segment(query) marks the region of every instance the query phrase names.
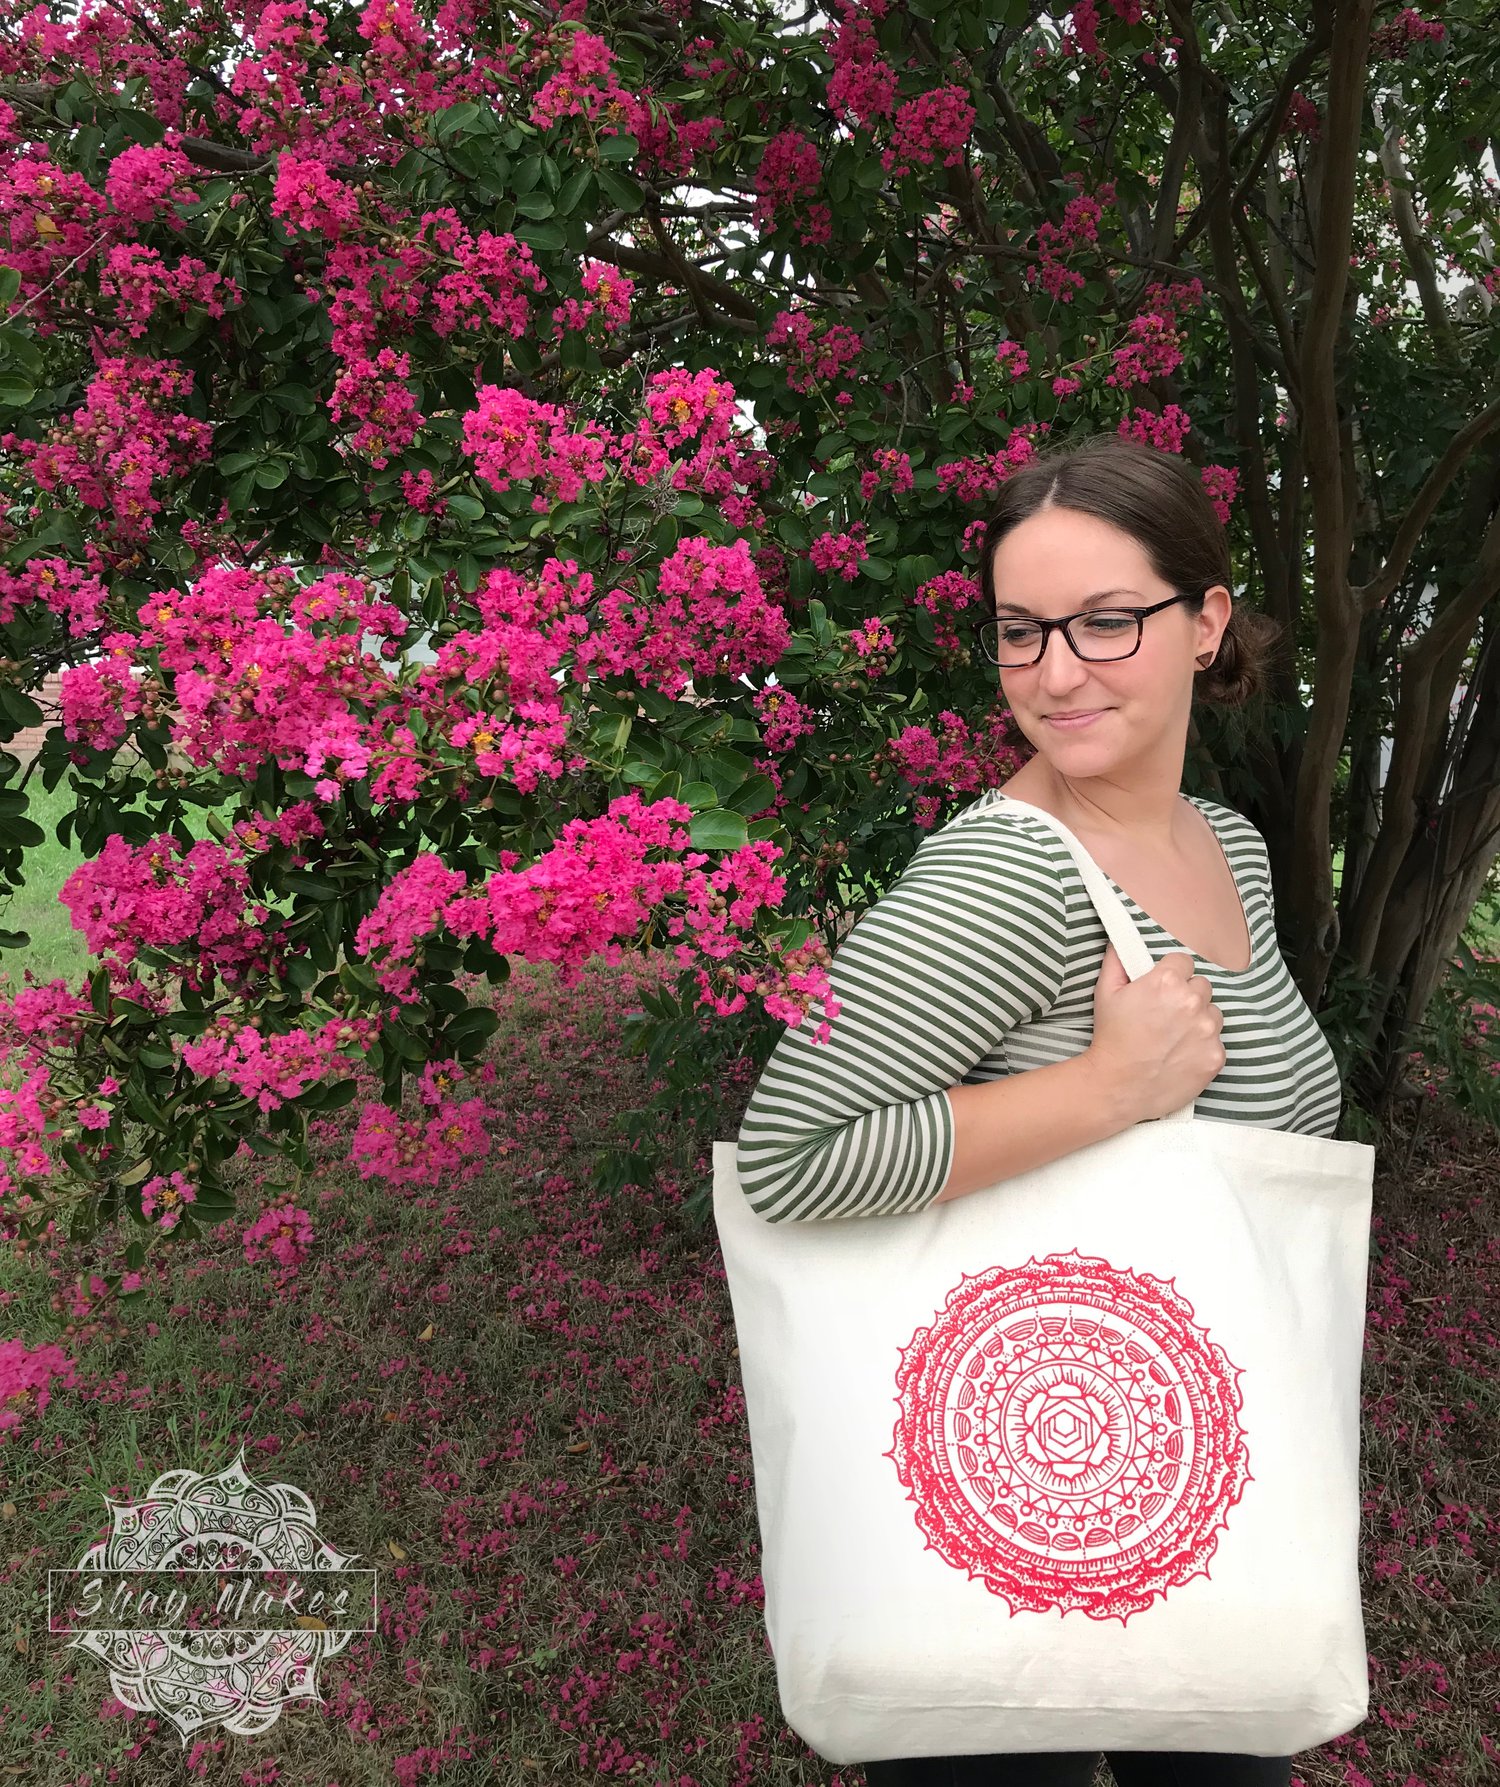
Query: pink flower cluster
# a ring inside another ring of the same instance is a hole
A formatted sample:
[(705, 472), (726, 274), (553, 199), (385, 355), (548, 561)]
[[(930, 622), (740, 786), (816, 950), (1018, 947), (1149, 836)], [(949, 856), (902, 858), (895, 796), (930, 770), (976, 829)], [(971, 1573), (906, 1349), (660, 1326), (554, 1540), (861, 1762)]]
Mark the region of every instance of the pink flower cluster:
[(792, 749), (800, 739), (816, 732), (816, 717), (813, 709), (780, 685), (767, 685), (758, 690), (752, 699), (752, 707), (762, 727), (762, 743), (766, 751), (782, 756)]
[[(514, 336), (522, 335), (530, 322), (526, 288), (538, 295), (547, 289), (547, 282), (536, 266), (530, 248), (510, 234), (472, 233), (450, 208), (424, 214), (420, 222), (421, 233), (430, 240), (433, 268), (448, 263), (450, 268), (430, 285), (429, 300), (433, 330), (443, 338), (458, 331), (475, 332), (488, 328), (501, 329)], [(585, 291), (596, 291), (602, 273), (615, 281), (621, 277), (611, 269), (593, 265), (592, 284), (584, 277)], [(619, 327), (618, 296), (610, 313)]]
[(1240, 474), (1237, 468), (1214, 465), (1201, 467), (1200, 474), (1201, 480), (1212, 501), (1219, 520), (1223, 524), (1228, 525), (1232, 502), (1238, 491)]
[(586, 424), (580, 432), (571, 429), (564, 408), (528, 398), (513, 388), (487, 385), (478, 389), (476, 408), (463, 417), (463, 448), (475, 461), (478, 475), (499, 493), (509, 489), (513, 481), (539, 481), (543, 487), (532, 499), (533, 510), (546, 511), (553, 503), (576, 501), (588, 483), (601, 483), (608, 474), (608, 436), (597, 424)]
[[(1096, 0), (1076, 0), (1069, 10), (1062, 42), (1064, 56), (1084, 55), (1099, 63), (1106, 62), (1107, 53), (1098, 41), (1100, 17)], [(1145, 13), (1140, 0), (1108, 0), (1111, 8), (1124, 24), (1131, 25), (1139, 23)], [(1155, 58), (1151, 51), (1142, 52), (1142, 60), (1154, 64)]]
[(552, 336), (560, 340), (565, 333), (586, 331), (592, 322), (598, 322), (602, 334), (607, 337), (621, 334), (629, 326), (635, 282), (609, 263), (587, 261), (581, 276), (584, 299), (567, 298), (553, 313)]
[[(532, 507), (543, 512), (554, 502), (575, 501), (587, 485), (617, 474), (644, 488), (666, 477), (674, 490), (694, 490), (714, 499), (731, 525), (749, 528), (763, 522), (752, 493), (768, 484), (773, 472), (770, 453), (742, 445), (735, 432), (735, 393), (732, 385), (705, 369), (695, 374), (679, 368), (661, 371), (647, 378), (636, 427), (619, 435), (593, 421), (579, 427), (560, 406), (536, 402), (510, 387), (481, 386), (477, 406), (463, 418), (463, 440), (483, 479), (501, 492), (517, 481), (535, 481), (543, 487), (533, 496)], [(692, 446), (692, 454), (674, 461), (671, 450)]]
[(1177, 404), (1167, 404), (1159, 414), (1138, 409), (1121, 418), (1116, 431), (1121, 436), (1141, 442), (1167, 452), (1180, 454), (1187, 434), (1191, 428), (1191, 418)]
[(873, 679), (885, 673), (893, 660), (897, 647), (896, 635), (890, 624), (882, 615), (872, 615), (849, 629), (847, 636), (848, 649), (860, 663), (860, 667), (867, 678)]
[[(28, 1205), (27, 1183), (50, 1178), (54, 1164), (51, 1148), (61, 1134), (54, 1124), (54, 1111), (48, 1107), (53, 1094), (47, 1065), (36, 1065), (16, 1084), (0, 1086), (0, 1234), (9, 1239), (18, 1232), (17, 1217)], [(25, 1062), (31, 1052), (9, 1047), (6, 1055)]]
[(881, 162), (887, 172), (900, 176), (939, 163), (949, 167), (962, 165), (975, 118), (975, 110), (965, 87), (947, 86), (928, 91), (898, 107), (893, 123), (891, 145), (882, 151)]
[(85, 405), (72, 414), (56, 439), (32, 442), (9, 432), (0, 438), (0, 446), (16, 454), (40, 489), (53, 494), (70, 488), (84, 506), (98, 511), (122, 542), (144, 539), (161, 504), (156, 491), (157, 480), (179, 475), (208, 450), (212, 426), (171, 407), (192, 392), (193, 375), (175, 361), (108, 356), (87, 387)]
[(530, 123), (544, 129), (569, 116), (580, 116), (604, 125), (617, 124), (620, 110), (631, 107), (634, 98), (629, 91), (619, 85), (613, 73), (614, 53), (604, 39), (586, 29), (570, 33), (558, 58), (558, 71), (540, 87), (529, 111)]
[(322, 160), (286, 151), (279, 156), (275, 187), (270, 208), (271, 214), (298, 229), (334, 240), (355, 226), (360, 217), (360, 196), (358, 191), (333, 175)]
[[(422, 418), (392, 371), (398, 364), (410, 371), (409, 357), (391, 345), (391, 338), (406, 338), (423, 321), (440, 337), (499, 329), (516, 337), (535, 327), (529, 299), (548, 288), (527, 246), (508, 234), (470, 231), (453, 208), (442, 208), (404, 219), (371, 200), (378, 215), (362, 233), (353, 189), (345, 187), (313, 156), (283, 157), (283, 211), (303, 228), (324, 238), (321, 284), (305, 288), (308, 299), (325, 304), (333, 326), (332, 349), (346, 368), (339, 382), (339, 405), (365, 421), (364, 437), (378, 470), (409, 445)], [(624, 327), (632, 285), (610, 269), (592, 263), (582, 282), (588, 297), (554, 311), (553, 329), (584, 325), (597, 313), (608, 330)]]
[(823, 573), (836, 575), (846, 581), (853, 581), (858, 575), (860, 566), (867, 554), (866, 533), (865, 524), (856, 522), (844, 533), (825, 533), (812, 541), (809, 551), (809, 557), (814, 567)]
[(196, 257), (186, 256), (170, 267), (158, 251), (140, 243), (120, 243), (109, 249), (98, 279), (101, 295), (114, 298), (116, 319), (123, 325), (123, 336), (133, 340), (143, 336), (156, 314), (166, 308), (182, 313), (195, 304), (217, 318), (242, 301), (243, 295), (234, 281), (214, 271)]
[(379, 1179), (394, 1186), (463, 1184), (482, 1168), (489, 1152), (485, 1102), (478, 1097), (461, 1101), (444, 1099), (430, 1116), (409, 1121), (378, 1100), (363, 1103), (349, 1157), (363, 1179)]
[(385, 347), (373, 358), (358, 358), (349, 362), (335, 383), (327, 404), (334, 421), (341, 426), (359, 423), (348, 443), (351, 451), (368, 459), (373, 467), (382, 469), (413, 442), (424, 419), (405, 381), (410, 376), (410, 356)]
[(894, 494), (902, 494), (914, 489), (914, 479), (909, 455), (899, 449), (885, 447), (874, 449), (871, 455), (871, 467), (860, 474), (859, 485), (861, 499), (868, 502), (884, 482)]
[(59, 702), (65, 738), (92, 750), (110, 750), (122, 743), (128, 732), (130, 721), (141, 712), (144, 702), (142, 680), (132, 668), (131, 649), (135, 642), (127, 635), (111, 635), (108, 644), (108, 655), (96, 661), (65, 668), (59, 677)]
[(0, 179), (0, 219), (4, 223), (3, 260), (22, 275), (16, 306), (27, 305), (43, 319), (43, 328), (50, 333), (44, 294), (59, 269), (77, 264), (95, 251), (111, 227), (104, 220), (105, 200), (82, 175), (58, 167), (44, 152), (26, 149), (11, 155)]
[(869, 125), (890, 116), (895, 107), (899, 81), (895, 71), (879, 50), (875, 21), (885, 16), (888, 0), (835, 0), (840, 21), (826, 45), (835, 67), (827, 88), (828, 105), (838, 119)]
[(168, 1175), (156, 1174), (147, 1179), (142, 1187), (141, 1198), (142, 1213), (149, 1221), (161, 1213), (158, 1227), (162, 1233), (170, 1232), (178, 1225), (186, 1211), (187, 1206), (196, 1200), (196, 1189), (181, 1171), (174, 1171)]
[(257, 1026), (258, 1020), (236, 1026), (231, 1018), (220, 1019), (200, 1040), (179, 1043), (180, 1057), (193, 1072), (206, 1079), (222, 1078), (256, 1103), (261, 1112), (271, 1112), (316, 1083), (348, 1078), (382, 1026), (378, 1019), (360, 1017), (331, 1019), (312, 1030), (297, 1029), (266, 1035)]
[(766, 595), (745, 539), (721, 546), (701, 537), (682, 539), (657, 569), (655, 594), (648, 602), (623, 589), (612, 589), (598, 606), (600, 630), (578, 645), (574, 665), (585, 674), (601, 669), (676, 698), (694, 677), (735, 676), (774, 664), (790, 643), (791, 633), (784, 609)]
[(1104, 380), (1106, 385), (1123, 388), (1146, 383), (1153, 377), (1169, 375), (1182, 361), (1182, 340), (1169, 317), (1147, 310), (1131, 318), (1127, 325), (1127, 341), (1112, 350), (1113, 367)]
[(821, 326), (806, 312), (781, 311), (777, 313), (765, 338), (767, 348), (783, 350), (789, 363), (787, 383), (791, 390), (810, 393), (816, 382), (837, 380), (857, 361), (865, 346), (864, 340), (857, 332), (843, 324)]
[(0, 1341), (0, 1435), (19, 1426), (25, 1414), (43, 1412), (51, 1399), (53, 1381), (65, 1387), (76, 1382), (76, 1366), (60, 1346), (48, 1343), (30, 1351), (19, 1338)]
[(64, 619), (69, 634), (75, 637), (95, 632), (104, 620), (106, 591), (98, 573), (104, 557), (92, 541), (85, 547), (85, 564), (75, 564), (58, 558), (34, 557), (13, 572), (0, 565), (0, 623), (9, 623), (34, 602), (54, 611)]
[(244, 1231), (242, 1239), (243, 1255), (247, 1263), (254, 1264), (269, 1259), (290, 1271), (295, 1271), (308, 1256), (314, 1236), (313, 1225), (306, 1211), (286, 1201), (268, 1205)]
[(712, 115), (695, 117), (677, 100), (655, 97), (655, 117), (647, 95), (639, 95), (620, 85), (614, 72), (615, 53), (602, 38), (586, 29), (578, 29), (562, 40), (562, 49), (550, 43), (546, 52), (559, 63), (557, 72), (549, 76), (535, 95), (528, 112), (531, 123), (544, 130), (574, 116), (586, 118), (600, 136), (609, 137), (627, 134), (637, 139), (639, 167), (683, 178), (692, 171), (697, 157), (713, 149), (722, 134), (724, 119)]
[(972, 608), (979, 601), (979, 589), (976, 578), (960, 569), (941, 573), (922, 584), (915, 593), (914, 604), (927, 610), (933, 617), (935, 643), (942, 649), (957, 651), (962, 648), (962, 642), (954, 619), (965, 610)]
[(271, 822), (243, 822), (227, 844), (206, 838), (188, 847), (166, 832), (138, 846), (115, 832), (97, 856), (81, 864), (66, 880), (59, 895), (90, 950), (120, 969), (133, 962), (142, 948), (164, 958), (186, 986), (206, 991), (217, 977), (238, 990), (245, 988), (280, 964), (285, 942), (285, 930), (274, 923), (268, 906), (250, 897), (247, 835), (261, 839), (261, 849), (275, 841), (291, 843), (322, 828), (305, 802)]
[(950, 461), (935, 467), (938, 490), (954, 493), (959, 501), (967, 505), (988, 500), (1012, 472), (1035, 456), (1037, 438), (1049, 432), (1046, 423), (1028, 423), (1015, 428), (1002, 446), (991, 455)]
[[(406, 619), (389, 605), (372, 599), (358, 579), (334, 573), (300, 589), (287, 625), (284, 593), (248, 571), (214, 568), (184, 592), (173, 590), (142, 605), (139, 644), (175, 675), (174, 739), (193, 762), (231, 774), (251, 774), (267, 759), (319, 778), (319, 798), (335, 799), (343, 781), (364, 776), (388, 748), (383, 727), (364, 718), (364, 706), (382, 712), (391, 699), (391, 681), (378, 660), (361, 650), (361, 634), (396, 637), (406, 629)], [(378, 773), (373, 787), (384, 789)]]
[(810, 202), (810, 196), (820, 190), (822, 183), (821, 159), (817, 146), (799, 131), (791, 127), (778, 132), (766, 145), (756, 172), (754, 220), (758, 228), (768, 233), (795, 219), (800, 243), (811, 246), (827, 243), (831, 236), (831, 209), (826, 201)]
[(434, 932), (446, 904), (465, 887), (465, 876), (459, 871), (447, 869), (435, 853), (424, 852), (395, 874), (382, 890), (374, 910), (361, 921), (356, 934), (355, 945), (361, 955), (388, 954), (392, 963), (377, 966), (376, 977), (383, 988), (401, 1000), (418, 995), (408, 992), (417, 970), (409, 962), (420, 939)]
[(1012, 340), (1005, 340), (998, 344), (995, 355), (996, 363), (1006, 371), (1012, 381), (1017, 381), (1026, 377), (1030, 369), (1029, 354), (1020, 344)]
[(178, 205), (197, 201), (198, 194), (191, 184), (194, 170), (185, 153), (168, 145), (132, 145), (113, 157), (106, 174), (105, 195), (117, 214), (135, 224), (149, 223), (162, 216), (173, 228), (181, 229), (184, 223), (175, 210)]
[(1439, 42), (1446, 36), (1446, 28), (1442, 21), (1425, 18), (1411, 7), (1403, 7), (1394, 19), (1373, 29), (1370, 36), (1371, 60), (1404, 60), (1414, 44), (1426, 41)]
[(1321, 114), (1316, 104), (1299, 91), (1294, 91), (1290, 98), (1282, 128), (1282, 135), (1302, 135), (1314, 142), (1321, 136)]
[(1115, 187), (1107, 182), (1092, 194), (1081, 192), (1065, 206), (1062, 223), (1042, 222), (1036, 232), (1040, 266), (1026, 268), (1027, 283), (1038, 284), (1054, 299), (1067, 303), (1085, 286), (1085, 276), (1067, 263), (1064, 257), (1098, 240), (1098, 225), (1104, 209), (1115, 200)]
[[(768, 847), (757, 841), (727, 855), (708, 877), (696, 872), (706, 856), (692, 851), (686, 825), (692, 811), (680, 802), (668, 799), (647, 805), (635, 791), (614, 800), (602, 818), (569, 820), (554, 846), (525, 868), (513, 852), (502, 852), (500, 869), (484, 883), (459, 892), (437, 911), (429, 895), (406, 888), (382, 915), (378, 938), (387, 966), (409, 960), (420, 944), (419, 921), (429, 912), (455, 938), (486, 937), (498, 952), (557, 963), (563, 985), (573, 985), (592, 957), (616, 963), (622, 956), (621, 938), (636, 940), (666, 901), (682, 900), (686, 911), (666, 922), (669, 937), (694, 932), (693, 946), (680, 942), (675, 953), (685, 967), (702, 957), (732, 957), (743, 945), (736, 927), (749, 925), (761, 903), (778, 903), (785, 883), (769, 873)], [(744, 1008), (743, 992), (730, 999), (710, 990), (710, 976), (700, 969), (702, 993), (724, 1015)], [(422, 872), (437, 891), (438, 877), (429, 867)], [(731, 886), (741, 890), (733, 901), (724, 896)]]
[(943, 805), (954, 796), (1000, 785), (1021, 762), (1021, 754), (1009, 740), (1008, 720), (998, 706), (987, 711), (976, 728), (953, 710), (942, 709), (935, 717), (937, 726), (915, 725), (904, 728), (883, 750), (905, 779), (915, 787), (931, 789), (915, 803), (915, 821), (919, 829), (930, 829)]

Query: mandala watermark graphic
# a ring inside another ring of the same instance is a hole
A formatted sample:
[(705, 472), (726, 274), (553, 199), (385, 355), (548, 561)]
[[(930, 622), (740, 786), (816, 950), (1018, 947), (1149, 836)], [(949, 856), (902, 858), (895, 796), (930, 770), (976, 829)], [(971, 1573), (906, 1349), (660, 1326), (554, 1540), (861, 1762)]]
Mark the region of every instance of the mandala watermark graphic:
[(314, 1503), (291, 1483), (258, 1483), (246, 1471), (242, 1449), (235, 1462), (213, 1476), (179, 1468), (160, 1475), (140, 1502), (109, 1499), (111, 1533), (88, 1549), (72, 1569), (48, 1571), (49, 1631), (74, 1633), (71, 1645), (96, 1655), (108, 1667), (111, 1691), (126, 1706), (170, 1720), (186, 1743), (214, 1726), (249, 1737), (272, 1726), (290, 1701), (319, 1700), (318, 1667), (344, 1650), (355, 1634), (377, 1630), (376, 1571), (352, 1568), (358, 1554), (344, 1554), (319, 1535)]

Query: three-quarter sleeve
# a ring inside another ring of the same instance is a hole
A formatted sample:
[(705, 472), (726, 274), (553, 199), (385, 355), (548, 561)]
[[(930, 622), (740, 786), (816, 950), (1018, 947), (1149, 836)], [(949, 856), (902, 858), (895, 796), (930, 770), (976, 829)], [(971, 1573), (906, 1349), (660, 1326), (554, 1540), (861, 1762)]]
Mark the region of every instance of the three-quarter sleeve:
[(823, 1000), (814, 1000), (801, 1024), (780, 1036), (747, 1105), (737, 1140), (736, 1173), (751, 1207), (768, 1221), (819, 1220), (916, 1211), (931, 1203), (948, 1180), (955, 1132), (947, 1091), (990, 1053), (1009, 1029), (1050, 1009), (1061, 990), (1066, 964), (1067, 929), (1061, 841), (1041, 842), (1000, 812), (966, 813), (924, 840), (906, 870), (850, 931), (832, 957), (832, 1000), (840, 1005), (826, 1044), (812, 1041), (825, 1016)]

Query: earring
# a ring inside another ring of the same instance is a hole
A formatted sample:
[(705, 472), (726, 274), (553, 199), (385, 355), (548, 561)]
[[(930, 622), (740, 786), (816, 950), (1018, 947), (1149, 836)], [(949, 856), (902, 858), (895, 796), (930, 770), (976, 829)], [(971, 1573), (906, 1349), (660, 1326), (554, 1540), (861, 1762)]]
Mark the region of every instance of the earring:
[(1216, 648), (1215, 652), (1206, 656), (1199, 656), (1195, 661), (1203, 668), (1208, 668), (1216, 661), (1218, 653)]

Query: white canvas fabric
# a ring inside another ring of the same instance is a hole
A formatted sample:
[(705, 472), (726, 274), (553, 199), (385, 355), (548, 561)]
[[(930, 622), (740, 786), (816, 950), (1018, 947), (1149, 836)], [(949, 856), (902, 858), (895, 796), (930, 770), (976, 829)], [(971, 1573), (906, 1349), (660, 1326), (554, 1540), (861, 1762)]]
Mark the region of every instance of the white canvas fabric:
[[(737, 1180), (735, 1142), (714, 1144), (714, 1206), (737, 1334), (753, 1460), (767, 1631), (785, 1720), (814, 1751), (835, 1764), (917, 1756), (1114, 1748), (1291, 1754), (1352, 1730), (1368, 1713), (1367, 1653), (1358, 1579), (1360, 1382), (1374, 1157), (1371, 1145), (1197, 1118), (1191, 1105), (954, 1201), (895, 1216), (771, 1223), (753, 1213)], [(1127, 974), (1136, 979), (1153, 965), (1128, 911), (1076, 837), (1052, 815), (1018, 801), (1052, 825), (1071, 851)]]

